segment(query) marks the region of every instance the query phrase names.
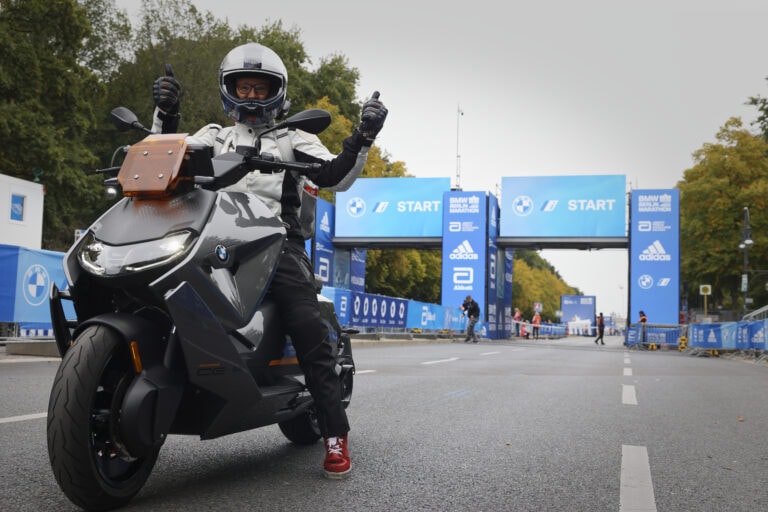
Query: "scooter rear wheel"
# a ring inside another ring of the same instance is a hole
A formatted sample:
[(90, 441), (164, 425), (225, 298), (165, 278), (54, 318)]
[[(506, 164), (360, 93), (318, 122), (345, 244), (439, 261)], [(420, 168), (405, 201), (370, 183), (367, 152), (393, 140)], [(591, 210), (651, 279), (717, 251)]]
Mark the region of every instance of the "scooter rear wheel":
[(157, 458), (159, 448), (147, 457), (132, 457), (120, 443), (119, 430), (120, 410), (124, 394), (135, 375), (127, 347), (117, 333), (107, 327), (96, 325), (85, 329), (66, 353), (57, 372), (51, 392), (48, 409), (47, 435), (49, 456), (54, 475), (61, 489), (73, 503), (88, 510), (108, 510), (125, 505), (138, 493), (148, 478)]
[(289, 420), (281, 422), (278, 425), (282, 433), (292, 442), (301, 445), (310, 445), (316, 443), (321, 437), (321, 435), (316, 417), (315, 412), (312, 410)]

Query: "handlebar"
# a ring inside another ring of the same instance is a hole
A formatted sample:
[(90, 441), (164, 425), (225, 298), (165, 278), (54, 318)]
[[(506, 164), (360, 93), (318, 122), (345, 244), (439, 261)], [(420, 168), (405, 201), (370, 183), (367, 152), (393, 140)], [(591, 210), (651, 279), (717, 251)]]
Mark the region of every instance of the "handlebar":
[(258, 157), (247, 157), (246, 161), (249, 168), (262, 173), (269, 174), (285, 170), (289, 170), (305, 174), (321, 170), (321, 164), (317, 163), (287, 162), (274, 159), (269, 159), (268, 154), (263, 154)]

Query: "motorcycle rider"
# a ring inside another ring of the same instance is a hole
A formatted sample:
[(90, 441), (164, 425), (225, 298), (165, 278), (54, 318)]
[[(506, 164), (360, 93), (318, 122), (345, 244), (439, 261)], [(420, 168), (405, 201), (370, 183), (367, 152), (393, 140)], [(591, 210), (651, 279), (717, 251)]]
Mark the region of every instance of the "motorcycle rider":
[[(300, 209), (306, 177), (292, 171), (261, 172), (250, 172), (239, 182), (225, 190), (246, 191), (256, 195), (281, 219), (287, 230), (287, 239), (269, 291), (277, 304), (283, 328), (290, 335), (309, 389), (315, 401), (319, 427), (325, 443), (324, 475), (330, 478), (344, 478), (351, 470), (348, 442), (349, 423), (342, 404), (331, 345), (327, 341), (328, 329), (321, 319), (314, 282), (314, 271), (304, 248)], [(235, 123), (225, 128), (215, 124), (204, 126), (190, 138), (190, 143), (211, 145), (215, 155), (233, 151), (239, 145), (253, 146), (261, 132), (274, 125), (275, 120), (286, 113), (290, 104), (286, 97), (288, 77), (284, 63), (272, 49), (256, 43), (249, 43), (234, 48), (224, 57), (219, 70), (219, 88), (224, 111)], [(359, 126), (344, 140), (342, 153), (333, 156), (316, 136), (299, 130), (271, 132), (262, 138), (261, 153), (270, 153), (279, 159), (322, 164), (322, 169), (307, 176), (316, 186), (341, 191), (348, 189), (363, 169), (371, 145), (384, 124), (388, 111), (377, 97), (364, 102)], [(180, 85), (167, 67), (166, 74), (153, 83), (153, 98), (156, 104), (153, 132), (172, 133), (178, 128)]]

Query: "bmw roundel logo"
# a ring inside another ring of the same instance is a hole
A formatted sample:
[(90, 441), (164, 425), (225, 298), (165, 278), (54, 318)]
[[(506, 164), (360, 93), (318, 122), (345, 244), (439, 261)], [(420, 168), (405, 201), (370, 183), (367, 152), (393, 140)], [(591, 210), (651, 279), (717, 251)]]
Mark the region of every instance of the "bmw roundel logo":
[(521, 216), (527, 216), (533, 211), (534, 203), (530, 197), (526, 195), (522, 195), (516, 197), (513, 201), (513, 210), (516, 215)]
[(29, 305), (38, 306), (48, 299), (48, 294), (51, 284), (51, 279), (46, 268), (42, 265), (38, 264), (33, 264), (26, 270), (22, 281), (23, 295), (25, 300)]
[(642, 274), (638, 279), (638, 286), (643, 289), (648, 289), (652, 288), (654, 284), (654, 280), (653, 277), (647, 274)]
[(360, 217), (364, 214), (366, 210), (366, 206), (365, 202), (362, 198), (358, 197), (353, 197), (347, 201), (346, 208), (347, 211), (350, 216), (355, 218)]
[(215, 249), (215, 253), (217, 257), (221, 262), (225, 262), (228, 258), (228, 253), (227, 249), (224, 245), (218, 244)]

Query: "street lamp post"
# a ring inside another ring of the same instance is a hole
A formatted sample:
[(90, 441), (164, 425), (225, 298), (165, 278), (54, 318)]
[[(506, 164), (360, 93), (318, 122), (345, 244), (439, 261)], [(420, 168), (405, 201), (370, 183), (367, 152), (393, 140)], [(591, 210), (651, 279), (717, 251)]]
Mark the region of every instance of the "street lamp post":
[(749, 209), (746, 205), (744, 208), (744, 215), (742, 237), (739, 247), (743, 252), (743, 272), (741, 282), (741, 290), (743, 294), (743, 317), (747, 312), (747, 302), (748, 280), (748, 249), (755, 243), (752, 239), (749, 213)]

